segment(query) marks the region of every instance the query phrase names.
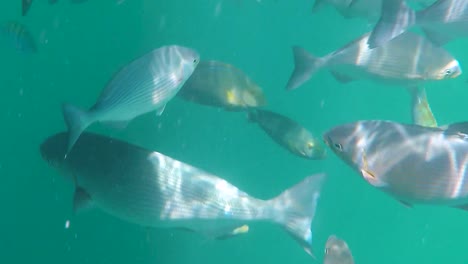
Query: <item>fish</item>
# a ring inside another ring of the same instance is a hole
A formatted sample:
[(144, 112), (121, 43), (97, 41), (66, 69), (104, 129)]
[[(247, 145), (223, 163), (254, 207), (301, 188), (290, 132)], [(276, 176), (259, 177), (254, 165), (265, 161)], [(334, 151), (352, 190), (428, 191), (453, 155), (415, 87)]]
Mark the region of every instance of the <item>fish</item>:
[(346, 242), (334, 235), (330, 235), (326, 243), (324, 259), (323, 264), (354, 264), (354, 259), (351, 252)]
[[(316, 0), (313, 7), (312, 12), (316, 13), (325, 6), (327, 5), (331, 6), (337, 10), (340, 14), (342, 16), (347, 19), (354, 18), (363, 18), (368, 20), (372, 22), (376, 21), (380, 18), (383, 0)], [(416, 7), (421, 8), (425, 8), (431, 4), (436, 0), (410, 0), (409, 3)]]
[(429, 104), (426, 93), (426, 89), (423, 87), (412, 87), (409, 88), (411, 95), (412, 116), (413, 124), (429, 127), (438, 127), (438, 124)]
[(292, 153), (300, 157), (314, 160), (327, 158), (325, 148), (320, 139), (316, 137), (309, 131), (297, 122), (281, 114), (266, 110), (258, 109), (251, 109), (248, 113), (248, 120), (251, 122), (257, 123), (275, 142)]
[(407, 32), (382, 46), (372, 49), (368, 48), (367, 43), (370, 31), (340, 49), (322, 57), (315, 57), (302, 48), (297, 46), (293, 47), (294, 62), (295, 66), (286, 87), (287, 90), (295, 89), (307, 81), (318, 69), (327, 68), (339, 82), (346, 83), (359, 79), (370, 79), (378, 83), (407, 86), (420, 85), (425, 82), (455, 78), (462, 74), (462, 70), (458, 61), (446, 50), (433, 44), (422, 36), (412, 32)]
[(318, 173), (307, 177), (271, 200), (262, 200), (249, 195), (227, 181), (193, 166), (160, 153), (117, 139), (85, 131), (65, 159), (63, 155), (67, 152), (68, 136), (66, 132), (60, 132), (45, 139), (39, 147), (42, 158), (52, 168), (65, 177), (71, 179), (76, 187), (73, 205), (74, 210), (77, 214), (87, 208), (97, 208), (113, 216), (137, 225), (149, 227), (162, 228), (187, 229), (209, 237), (216, 235), (222, 238), (246, 233), (249, 229), (248, 224), (254, 222), (272, 222), (281, 226), (302, 246), (307, 253), (312, 254), (312, 233), (311, 228), (320, 194), (320, 189), (326, 178), (325, 173)]
[(79, 136), (88, 126), (97, 121), (106, 122), (115, 127), (125, 127), (128, 122), (138, 116), (155, 110), (158, 116), (162, 114), (166, 105), (177, 93), (198, 65), (200, 56), (194, 49), (176, 45), (170, 45), (158, 48), (132, 61), (117, 72), (106, 86), (93, 106), (88, 110), (84, 110), (68, 103), (62, 105), (63, 116), (69, 132), (69, 140), (68, 151), (70, 151)]
[(417, 11), (408, 6), (404, 0), (384, 0), (383, 5), (383, 11), (378, 22), (374, 27), (368, 42), (370, 48), (378, 47), (397, 37), (410, 29), (414, 27), (418, 27), (425, 33), (426, 37), (436, 45), (441, 46), (457, 38), (464, 37), (468, 37), (468, 2), (464, 0), (439, 0), (427, 8)]
[[(33, 0), (22, 0), (22, 16), (26, 16), (29, 11), (32, 4)], [(87, 0), (70, 0), (70, 2), (74, 4), (79, 3), (83, 3), (89, 1)], [(59, 1), (57, 0), (48, 0), (48, 3), (51, 5), (55, 4)]]
[(463, 180), (468, 177), (466, 168), (468, 164), (468, 122), (455, 123), (439, 127), (428, 127), (383, 120), (363, 120), (336, 126), (323, 134), (323, 139), (332, 151), (359, 174), (370, 185), (386, 193), (406, 206), (411, 207), (415, 204), (434, 205), (468, 209), (468, 181)]
[(265, 95), (260, 87), (242, 71), (234, 66), (220, 61), (210, 60), (202, 60), (197, 67), (194, 72), (181, 89), (178, 94), (178, 96), (194, 103), (222, 108), (233, 111), (242, 110), (249, 108), (261, 107), (266, 105)]
[(15, 48), (22, 53), (28, 54), (37, 53), (37, 46), (34, 38), (31, 33), (28, 29), (26, 25), (16, 21), (10, 21), (3, 23), (0, 27), (0, 33), (5, 41), (12, 43)]

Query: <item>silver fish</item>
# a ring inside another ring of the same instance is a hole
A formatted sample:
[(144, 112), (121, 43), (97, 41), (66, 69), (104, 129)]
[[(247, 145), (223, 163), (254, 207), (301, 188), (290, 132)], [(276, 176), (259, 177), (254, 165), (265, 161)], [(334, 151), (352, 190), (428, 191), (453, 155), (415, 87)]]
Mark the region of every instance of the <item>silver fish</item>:
[(456, 123), (445, 127), (435, 128), (404, 124), (387, 121), (371, 120), (373, 121), (361, 121), (338, 126), (325, 133), (323, 137), (328, 146), (343, 160), (360, 174), (371, 185), (391, 195), (406, 205), (410, 205), (417, 203), (452, 206), (462, 208), (468, 204), (468, 181), (464, 181), (468, 174), (466, 168), (468, 164), (468, 122), (462, 123)]
[(325, 174), (317, 174), (306, 178), (301, 182), (270, 200), (257, 199), (242, 191), (225, 180), (157, 152), (148, 150), (116, 139), (90, 133), (84, 132), (66, 158), (63, 157), (67, 150), (67, 133), (61, 133), (51, 136), (41, 144), (40, 151), (44, 160), (64, 175), (73, 178), (76, 188), (73, 207), (78, 211), (91, 203), (109, 214), (136, 224), (144, 226), (166, 228), (182, 228), (209, 235), (215, 234), (221, 238), (244, 233), (248, 231), (246, 224), (252, 221), (266, 221), (279, 224), (311, 254), (312, 233), (311, 227), (320, 193), (320, 189), (325, 178)]
[(312, 135), (312, 133), (295, 121), (283, 115), (270, 111), (257, 109), (253, 109), (247, 113), (250, 121), (255, 122), (276, 142), (295, 155), (308, 159), (324, 159), (326, 156), (325, 148), (320, 140)]
[(431, 109), (427, 98), (426, 91), (424, 87), (413, 87), (409, 88), (411, 95), (412, 99), (411, 100), (412, 112), (413, 124), (429, 127), (437, 127), (438, 125), (435, 117)]
[(354, 264), (354, 260), (350, 249), (345, 241), (341, 239), (334, 235), (330, 235), (326, 243), (325, 253), (324, 260), (323, 264)]
[(180, 46), (173, 45), (171, 46), (164, 46), (154, 50), (138, 58), (127, 65), (115, 74), (102, 92), (97, 101), (89, 110), (83, 110), (69, 104), (63, 104), (62, 109), (63, 114), (70, 136), (68, 150), (69, 151), (82, 132), (90, 125), (97, 121), (111, 123), (117, 126), (123, 127), (128, 122), (138, 116), (149, 112), (157, 110), (157, 114), (161, 115), (166, 105), (177, 93), (196, 68), (199, 61), (199, 55), (195, 50)]
[(420, 11), (416, 11), (409, 7), (404, 0), (383, 0), (384, 8), (380, 20), (375, 26), (373, 31), (369, 39), (368, 43), (371, 48), (378, 47), (395, 38), (409, 29), (415, 26), (419, 26), (428, 38), (435, 44), (440, 46), (445, 44), (456, 38), (463, 37), (468, 37), (468, 1), (464, 0), (439, 0), (432, 5)]
[[(324, 6), (329, 5), (336, 9), (343, 17), (348, 18), (364, 18), (370, 21), (377, 21), (380, 16), (381, 12), (382, 4), (383, 0), (316, 0), (314, 4), (313, 10), (314, 14)], [(409, 2), (415, 6), (420, 8), (429, 6), (436, 0), (410, 0)]]
[(218, 61), (211, 60), (209, 61), (201, 61), (192, 75), (183, 86), (178, 95), (187, 100), (201, 104), (223, 108), (227, 110), (245, 110), (246, 108), (263, 106), (267, 103), (264, 94), (261, 88), (242, 71), (232, 65)]
[(342, 82), (348, 82), (357, 79), (371, 79), (383, 83), (396, 84), (408, 86), (417, 85), (427, 81), (448, 79), (458, 77), (462, 72), (459, 62), (446, 50), (433, 44), (420, 35), (411, 32), (407, 32), (382, 46), (372, 49), (368, 48), (367, 43), (369, 32), (344, 47), (321, 58), (315, 57), (300, 47), (293, 47), (295, 67), (287, 85), (287, 89), (294, 89), (306, 82), (316, 71), (322, 68), (326, 68), (330, 70), (335, 78)]

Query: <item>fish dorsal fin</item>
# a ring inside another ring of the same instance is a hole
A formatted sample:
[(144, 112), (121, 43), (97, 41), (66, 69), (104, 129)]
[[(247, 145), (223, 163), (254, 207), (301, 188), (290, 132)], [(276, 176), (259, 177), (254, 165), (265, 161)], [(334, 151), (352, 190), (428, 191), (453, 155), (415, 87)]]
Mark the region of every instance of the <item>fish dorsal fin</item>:
[(157, 108), (156, 114), (157, 116), (161, 116), (163, 113), (165, 109), (166, 105), (165, 103), (163, 106), (158, 109)]
[(442, 46), (447, 43), (451, 41), (456, 37), (441, 31), (439, 31), (433, 30), (429, 28), (423, 28), (422, 30), (430, 41), (434, 44), (438, 46)]
[(351, 82), (355, 80), (355, 79), (347, 75), (340, 72), (334, 71), (332, 70), (330, 71), (333, 77), (338, 81), (345, 84)]
[(81, 187), (77, 187), (75, 190), (73, 204), (73, 209), (74, 213), (77, 213), (85, 209), (90, 207), (92, 202), (91, 196), (82, 188)]
[(460, 123), (455, 123), (450, 125), (445, 128), (445, 130), (444, 134), (446, 135), (453, 136), (457, 136), (461, 138), (461, 139), (468, 140), (468, 122), (458, 122)]

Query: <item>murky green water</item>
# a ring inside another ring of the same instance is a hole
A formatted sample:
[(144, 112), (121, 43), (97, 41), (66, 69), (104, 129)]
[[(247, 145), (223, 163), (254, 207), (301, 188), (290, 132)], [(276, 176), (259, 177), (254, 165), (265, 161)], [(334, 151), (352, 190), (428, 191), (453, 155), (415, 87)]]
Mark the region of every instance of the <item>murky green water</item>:
[[(288, 115), (319, 135), (336, 124), (361, 119), (386, 119), (411, 123), (409, 94), (400, 87), (381, 87), (366, 80), (342, 85), (323, 70), (298, 90), (287, 92), (284, 88), (293, 67), (291, 46), (298, 44), (320, 56), (343, 45), (371, 28), (365, 20), (346, 20), (331, 9), (326, 9), (314, 16), (310, 12), (312, 1), (263, 0), (260, 4), (253, 0), (196, 0), (188, 1), (128, 0), (119, 5), (112, 1), (91, 1), (76, 6), (64, 0), (51, 7), (45, 1), (34, 3), (27, 17), (20, 16), (20, 0), (0, 2), (0, 20), (19, 20), (27, 25), (37, 40), (39, 53), (31, 55), (20, 54), (6, 44), (0, 44), (1, 63), (0, 86), (0, 121), (2, 125), (0, 141), (0, 197), (2, 208), (0, 220), (0, 263), (271, 263), (311, 263), (312, 259), (280, 228), (274, 225), (260, 223), (252, 225), (249, 234), (224, 241), (207, 240), (198, 235), (181, 231), (150, 229), (127, 223), (94, 209), (75, 216), (72, 211), (73, 185), (42, 161), (37, 147), (47, 136), (65, 129), (59, 105), (66, 101), (85, 107), (90, 106), (114, 72), (130, 60), (154, 48), (168, 44), (186, 45), (198, 50), (203, 59), (215, 59), (234, 64), (247, 73), (263, 87), (268, 100), (268, 108)], [(96, 124), (88, 130), (120, 138), (161, 152), (221, 176), (252, 195), (261, 198), (271, 198), (308, 175), (324, 171), (328, 176), (313, 225), (314, 250), (321, 264), (324, 243), (331, 233), (347, 240), (358, 264), (468, 263), (468, 213), (450, 208), (420, 206), (410, 209), (369, 186), (330, 151), (325, 161), (310, 161), (297, 158), (274, 143), (255, 125), (248, 123), (244, 113), (233, 113), (197, 105), (175, 98), (159, 118), (152, 113), (135, 119), (126, 130), (117, 130)], [(468, 86), (463, 75), (456, 80), (427, 85), (428, 97), (440, 125), (467, 119)], [(460, 39), (445, 46), (464, 64), (468, 65), (467, 39)], [(67, 220), (71, 223), (69, 228), (64, 228)]]

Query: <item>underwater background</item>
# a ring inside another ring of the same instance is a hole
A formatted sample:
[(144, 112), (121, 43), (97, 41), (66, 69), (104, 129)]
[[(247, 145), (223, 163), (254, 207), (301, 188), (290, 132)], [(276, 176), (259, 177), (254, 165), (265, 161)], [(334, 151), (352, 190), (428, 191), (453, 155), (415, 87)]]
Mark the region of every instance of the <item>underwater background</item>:
[[(90, 1), (76, 6), (62, 0), (52, 6), (38, 0), (26, 17), (20, 16), (21, 1), (1, 1), (0, 6), (0, 19), (4, 21), (15, 20), (27, 25), (37, 42), (38, 52), (34, 54), (21, 54), (5, 41), (0, 42), (1, 71), (0, 78), (0, 134), (0, 198), (2, 206), (0, 221), (0, 263), (270, 263), (314, 263), (312, 259), (279, 226), (257, 222), (252, 225), (248, 234), (222, 241), (206, 239), (198, 234), (168, 229), (151, 229), (125, 222), (96, 209), (75, 215), (72, 210), (73, 182), (61, 176), (41, 159), (38, 146), (46, 137), (66, 129), (60, 108), (62, 102), (70, 102), (83, 107), (91, 106), (110, 77), (121, 67), (134, 58), (163, 45), (176, 44), (195, 48), (200, 54), (202, 60), (213, 59), (231, 63), (245, 72), (263, 88), (267, 98), (267, 109), (277, 111), (296, 120), (318, 136), (335, 125), (358, 120), (383, 119), (411, 123), (410, 95), (403, 87), (381, 86), (369, 81), (357, 81), (344, 85), (337, 82), (326, 70), (318, 72), (311, 80), (297, 90), (287, 92), (284, 88), (293, 68), (292, 45), (300, 45), (317, 55), (323, 55), (340, 47), (371, 29), (372, 25), (362, 19), (345, 19), (330, 7), (311, 14), (312, 0), (287, 0), (190, 0), (128, 0), (120, 3), (116, 1)], [(312, 226), (314, 251), (318, 263), (322, 262), (324, 244), (329, 235), (334, 234), (346, 240), (358, 264), (435, 263), (468, 263), (468, 212), (445, 207), (425, 206), (406, 207), (364, 182), (356, 173), (329, 150), (327, 159), (314, 161), (298, 158), (272, 142), (266, 134), (248, 121), (244, 112), (231, 112), (188, 102), (176, 97), (167, 106), (162, 117), (149, 113), (135, 119), (126, 129), (118, 130), (94, 123), (88, 130), (114, 137), (157, 151), (220, 176), (255, 197), (269, 199), (309, 175), (324, 172), (328, 175)], [(454, 80), (427, 84), (428, 99), (440, 125), (467, 120), (468, 83), (464, 75)], [(458, 39), (444, 46), (460, 61), (462, 67), (468, 68), (467, 39)]]

